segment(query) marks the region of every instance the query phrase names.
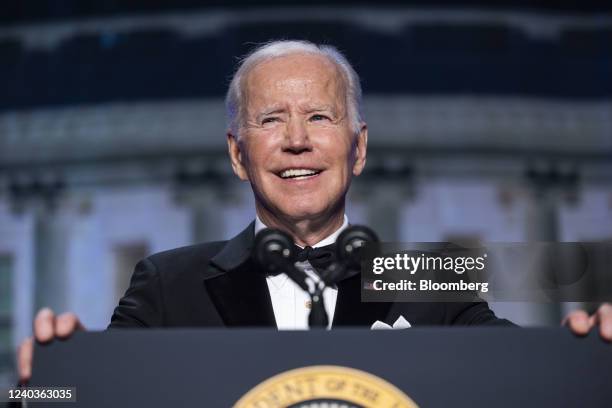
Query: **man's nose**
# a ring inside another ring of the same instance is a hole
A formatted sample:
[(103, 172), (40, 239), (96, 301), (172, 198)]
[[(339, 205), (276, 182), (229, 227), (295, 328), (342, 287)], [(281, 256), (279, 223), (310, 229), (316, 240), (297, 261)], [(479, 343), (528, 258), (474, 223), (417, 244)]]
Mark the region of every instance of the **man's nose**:
[(288, 122), (283, 149), (285, 151), (293, 153), (299, 153), (312, 150), (312, 147), (307, 127), (308, 126), (299, 119), (293, 119)]

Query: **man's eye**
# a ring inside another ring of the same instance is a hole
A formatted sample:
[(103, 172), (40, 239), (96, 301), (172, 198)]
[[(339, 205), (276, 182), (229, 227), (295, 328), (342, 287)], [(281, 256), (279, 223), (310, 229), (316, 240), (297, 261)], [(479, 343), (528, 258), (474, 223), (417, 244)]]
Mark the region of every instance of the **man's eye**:
[(312, 115), (310, 118), (311, 121), (316, 121), (329, 120), (329, 118), (327, 116), (319, 114), (314, 114), (316, 115)]
[(267, 117), (269, 118), (264, 118), (262, 121), (262, 125), (269, 124), (267, 123), (272, 123), (278, 121), (278, 118), (276, 117)]

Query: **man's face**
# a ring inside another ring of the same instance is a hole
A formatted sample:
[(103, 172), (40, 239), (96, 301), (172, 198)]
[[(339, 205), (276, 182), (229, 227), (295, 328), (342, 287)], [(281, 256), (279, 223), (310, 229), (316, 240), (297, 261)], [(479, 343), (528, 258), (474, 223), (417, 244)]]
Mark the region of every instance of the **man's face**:
[(349, 187), (352, 175), (360, 175), (365, 163), (367, 139), (367, 130), (364, 123), (356, 136), (347, 114), (345, 84), (337, 67), (326, 59), (320, 56), (306, 54), (295, 54), (270, 60), (255, 67), (244, 80), (245, 106), (239, 142), (230, 133), (228, 141), (233, 170), (241, 179), (250, 181), (255, 194), (258, 210), (294, 221), (323, 218), (343, 209), (345, 195)]

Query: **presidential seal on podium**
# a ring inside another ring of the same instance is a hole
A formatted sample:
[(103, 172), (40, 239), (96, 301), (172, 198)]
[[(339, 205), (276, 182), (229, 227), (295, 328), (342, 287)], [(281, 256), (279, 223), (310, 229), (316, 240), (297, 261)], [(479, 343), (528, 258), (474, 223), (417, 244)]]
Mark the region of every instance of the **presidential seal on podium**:
[(395, 386), (381, 378), (360, 370), (338, 366), (311, 366), (283, 372), (261, 383), (247, 393), (234, 406), (234, 408), (382, 408), (419, 408), (415, 402)]

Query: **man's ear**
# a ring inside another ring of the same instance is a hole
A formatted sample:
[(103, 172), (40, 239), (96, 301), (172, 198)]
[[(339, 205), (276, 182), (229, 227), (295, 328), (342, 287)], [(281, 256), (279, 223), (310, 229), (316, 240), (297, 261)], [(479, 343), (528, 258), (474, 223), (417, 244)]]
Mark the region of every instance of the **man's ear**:
[(248, 175), (245, 166), (243, 162), (243, 156), (241, 151), (241, 147), (236, 135), (232, 134), (232, 132), (228, 130), (227, 135), (228, 152), (229, 154), (233, 171), (241, 180), (246, 181), (248, 180)]
[(366, 122), (362, 122), (359, 133), (357, 134), (356, 143), (355, 158), (355, 162), (353, 166), (353, 175), (357, 176), (360, 175), (364, 168), (366, 163), (368, 131)]

